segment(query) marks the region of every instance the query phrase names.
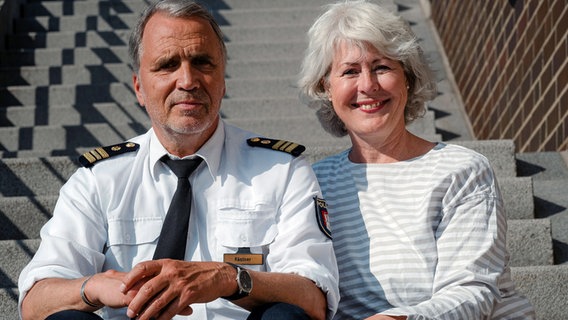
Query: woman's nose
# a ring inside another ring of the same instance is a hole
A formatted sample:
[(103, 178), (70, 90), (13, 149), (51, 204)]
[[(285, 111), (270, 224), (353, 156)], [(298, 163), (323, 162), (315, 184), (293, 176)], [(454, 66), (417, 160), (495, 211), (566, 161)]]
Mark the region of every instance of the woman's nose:
[(378, 76), (376, 73), (372, 72), (362, 72), (359, 79), (359, 91), (362, 92), (374, 92), (378, 90), (380, 86)]

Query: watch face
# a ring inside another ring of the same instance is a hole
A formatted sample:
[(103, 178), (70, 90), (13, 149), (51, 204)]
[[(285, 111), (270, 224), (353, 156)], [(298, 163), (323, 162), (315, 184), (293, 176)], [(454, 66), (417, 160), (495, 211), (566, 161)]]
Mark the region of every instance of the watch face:
[(247, 270), (241, 269), (239, 273), (239, 284), (240, 288), (243, 292), (250, 293), (252, 289), (252, 279)]

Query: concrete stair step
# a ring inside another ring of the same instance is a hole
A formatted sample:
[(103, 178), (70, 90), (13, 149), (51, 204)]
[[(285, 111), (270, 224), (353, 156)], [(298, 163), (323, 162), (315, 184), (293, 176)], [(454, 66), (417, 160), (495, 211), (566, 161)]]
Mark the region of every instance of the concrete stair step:
[(108, 84), (66, 85), (40, 86), (17, 86), (0, 88), (0, 99), (2, 106), (44, 105), (56, 105), (89, 104), (111, 102), (122, 103), (126, 104), (135, 102), (136, 98), (130, 84), (122, 83), (110, 83)]
[(98, 31), (76, 32), (71, 31), (53, 32), (44, 32), (8, 35), (6, 48), (9, 50), (14, 50), (22, 48), (28, 49), (45, 48), (63, 48), (61, 49), (80, 47), (94, 47), (117, 46), (126, 46), (128, 42), (129, 30), (114, 30), (112, 31)]
[[(67, 85), (35, 86), (13, 86), (0, 89), (0, 106), (48, 105), (64, 105), (106, 103), (130, 104), (137, 101), (131, 83), (118, 83), (99, 84)], [(261, 98), (283, 98), (298, 97), (299, 93), (293, 77), (282, 77), (278, 78), (250, 79), (226, 79), (227, 90), (226, 97), (230, 99), (235, 98), (246, 98), (250, 97)]]
[(510, 266), (516, 267), (525, 266), (550, 265), (554, 265), (554, 259), (552, 243), (551, 225), (549, 219), (525, 219), (521, 220), (508, 220), (507, 241), (507, 246), (510, 253)]
[(113, 125), (128, 123), (145, 123), (149, 121), (146, 111), (137, 104), (95, 103), (97, 104), (81, 105), (35, 106), (16, 106), (4, 108), (4, 120), (0, 119), (0, 125), (7, 127), (13, 127), (52, 126), (69, 126), (94, 123), (107, 123)]
[[(109, 47), (85, 48), (84, 47), (63, 49), (59, 48), (49, 48), (27, 49), (0, 51), (0, 67), (29, 66), (33, 65), (38, 66), (84, 65), (96, 65), (110, 63), (130, 63), (127, 46), (111, 46)], [(275, 39), (273, 41), (261, 43), (227, 43), (228, 57), (230, 61), (256, 61), (260, 60), (297, 59), (303, 55), (306, 45), (302, 42), (286, 42)]]
[[(88, 13), (104, 16), (112, 14), (121, 14), (141, 12), (146, 6), (148, 2), (135, 0), (107, 1), (103, 0), (95, 1), (54, 1), (32, 2), (28, 3), (23, 9), (22, 16), (26, 17), (35, 16), (63, 16)], [(240, 0), (209, 0), (204, 2), (210, 10), (217, 10), (230, 9), (236, 11), (240, 10), (277, 9), (284, 9), (296, 7), (301, 8), (311, 8), (320, 6), (328, 3), (328, 0), (312, 0), (308, 1), (300, 0), (281, 0), (277, 1), (267, 0), (250, 0), (244, 1)], [(388, 3), (393, 1), (384, 1)]]
[[(27, 85), (36, 86), (59, 85), (59, 84), (70, 85), (82, 85), (94, 83), (108, 83), (121, 82), (130, 84), (132, 81), (132, 71), (130, 65), (123, 63), (106, 63), (108, 64), (88, 65), (40, 66), (6, 67), (0, 69), (0, 84), (5, 87), (12, 86), (23, 86)], [(290, 59), (286, 60), (280, 59), (278, 60), (242, 61), (230, 61), (227, 66), (226, 71), (226, 78), (231, 80), (242, 79), (266, 78), (267, 76), (274, 77), (295, 77), (299, 71), (301, 63), (299, 59)]]
[[(93, 104), (81, 105), (19, 106), (4, 107), (5, 127), (30, 127), (36, 125), (48, 125), (52, 126), (75, 125), (106, 122), (113, 124), (120, 124), (136, 122), (147, 123), (148, 119), (146, 111), (137, 104), (97, 103)], [(224, 99), (221, 110), (221, 117), (225, 119), (246, 119), (283, 118), (294, 116), (313, 116), (316, 112), (303, 104), (296, 98), (233, 98), (235, 99)], [(319, 125), (316, 119), (315, 125)]]
[(0, 51), (0, 67), (40, 66), (82, 65), (96, 65), (114, 63), (129, 63), (128, 50), (126, 46), (117, 46), (113, 47), (87, 48), (58, 49), (60, 48), (10, 50)]
[(79, 147), (75, 148), (71, 148), (59, 150), (29, 150), (7, 151), (0, 151), (0, 159), (11, 159), (22, 158), (26, 159), (35, 158), (61, 157), (70, 157), (74, 159), (78, 157), (82, 154), (92, 149), (92, 147)]
[[(45, 16), (27, 17), (16, 20), (14, 24), (14, 32), (17, 33), (76, 30), (77, 31), (97, 31), (130, 30), (135, 24), (138, 17), (138, 13), (121, 13), (117, 14), (113, 13), (96, 15), (89, 12), (84, 14), (80, 14), (61, 16)], [(289, 25), (310, 25), (313, 21), (319, 12), (317, 5), (312, 7), (263, 8), (251, 8), (239, 10), (231, 9), (233, 10), (218, 9), (211, 12), (221, 27), (230, 26), (248, 27), (255, 26), (259, 27), (266, 26)]]
[(65, 84), (68, 85), (81, 85), (95, 83), (106, 83), (121, 82), (128, 83), (132, 82), (132, 71), (129, 65), (125, 63), (107, 63), (109, 64), (89, 65), (44, 66), (34, 66), (10, 67), (0, 68), (0, 82), (4, 87), (13, 86), (41, 86)]
[(61, 187), (77, 169), (78, 165), (76, 158), (65, 157), (32, 158), (24, 158), (0, 159), (0, 192), (0, 200), (4, 197), (15, 197), (52, 196), (57, 195)]
[(8, 197), (0, 197), (0, 240), (19, 240), (39, 238), (39, 233), (42, 226), (51, 218), (58, 196), (56, 194), (48, 196), (26, 197), (22, 196)]
[(0, 144), (4, 150), (10, 152), (22, 150), (56, 150), (75, 149), (81, 147), (108, 145), (123, 141), (146, 132), (149, 127), (149, 123), (141, 123), (130, 123), (113, 125), (108, 123), (99, 123), (71, 126), (38, 126), (25, 128), (7, 127), (0, 127)]
[[(60, 48), (93, 47), (120, 46), (127, 46), (130, 30), (122, 30), (99, 31), (85, 31), (81, 32), (75, 31), (35, 32), (15, 34), (6, 36), (7, 49), (14, 49), (25, 48), (29, 49), (40, 48)], [(272, 25), (263, 27), (253, 26), (248, 27), (236, 26), (225, 26), (221, 28), (227, 43), (261, 43), (277, 39), (288, 42), (301, 42), (305, 40), (305, 35), (309, 27), (309, 22), (307, 25), (303, 24), (285, 25)]]
[(533, 181), (530, 177), (513, 177), (502, 175), (498, 177), (498, 181), (504, 202), (506, 212), (508, 219), (535, 219), (535, 210), (533, 192), (534, 192)]
[(568, 152), (540, 152), (522, 153), (517, 155), (518, 168), (519, 176), (527, 176), (533, 179), (534, 194), (535, 217), (540, 218), (549, 218), (552, 223), (552, 229), (555, 258), (555, 263), (560, 264), (564, 264), (568, 263), (568, 224), (568, 199), (567, 195), (568, 185)]
[(40, 239), (14, 240), (0, 240), (0, 249), (4, 256), (0, 260), (0, 288), (13, 288), (17, 287), (18, 276), (21, 271), (33, 256), (39, 247)]
[(7, 320), (12, 320), (19, 319), (18, 314), (19, 314), (17, 306), (18, 299), (19, 293), (16, 288), (0, 288), (0, 310), (2, 313), (2, 319)]
[(562, 265), (532, 266), (511, 268), (512, 272), (512, 277), (517, 287), (518, 291), (524, 294), (531, 302), (535, 308), (538, 319), (551, 319), (560, 320), (565, 319), (568, 314), (568, 304), (566, 303), (568, 295), (568, 286), (565, 284), (568, 283), (568, 263)]
[(450, 141), (449, 143), (457, 144), (474, 150), (484, 155), (492, 155), (491, 163), (495, 171), (499, 173), (499, 175), (512, 176), (516, 176), (517, 174), (515, 156), (515, 145), (513, 140), (507, 139), (502, 139), (498, 140), (479, 140), (457, 141)]

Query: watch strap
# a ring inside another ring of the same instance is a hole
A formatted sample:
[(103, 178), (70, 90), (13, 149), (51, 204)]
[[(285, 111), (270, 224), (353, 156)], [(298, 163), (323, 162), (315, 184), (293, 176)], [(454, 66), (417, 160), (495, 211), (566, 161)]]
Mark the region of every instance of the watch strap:
[[(248, 296), (249, 294), (241, 289), (240, 285), (239, 284), (237, 280), (237, 290), (234, 294), (233, 294), (229, 296), (225, 296), (221, 298), (231, 301), (240, 299)], [(239, 272), (242, 272), (240, 271), (245, 269), (235, 264), (229, 262), (225, 262), (234, 268), (237, 272), (237, 276), (236, 280), (239, 276)]]

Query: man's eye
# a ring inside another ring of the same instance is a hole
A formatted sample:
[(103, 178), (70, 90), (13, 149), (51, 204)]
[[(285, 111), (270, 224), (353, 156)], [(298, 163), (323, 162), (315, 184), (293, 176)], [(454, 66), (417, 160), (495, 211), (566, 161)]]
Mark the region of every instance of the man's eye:
[(192, 62), (193, 65), (197, 67), (212, 67), (214, 66), (213, 62), (209, 59), (204, 58), (202, 59), (194, 59)]
[(167, 61), (159, 65), (159, 69), (162, 70), (167, 70), (172, 69), (177, 67), (178, 63), (175, 61)]

